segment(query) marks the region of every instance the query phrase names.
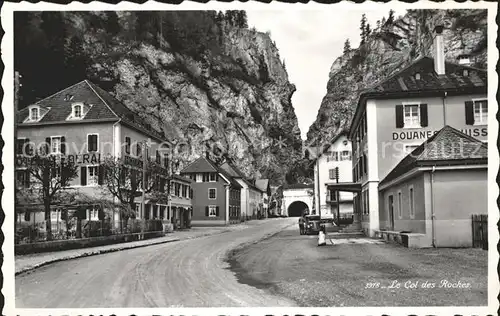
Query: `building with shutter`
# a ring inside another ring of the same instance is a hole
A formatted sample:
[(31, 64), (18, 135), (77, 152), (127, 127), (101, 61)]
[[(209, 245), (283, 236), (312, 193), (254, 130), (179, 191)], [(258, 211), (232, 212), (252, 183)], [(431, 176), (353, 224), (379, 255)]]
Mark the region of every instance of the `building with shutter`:
[[(61, 156), (78, 165), (78, 176), (70, 182), (70, 188), (75, 189), (92, 199), (108, 199), (117, 203), (116, 199), (109, 195), (103, 194), (103, 172), (102, 163), (105, 157), (110, 156), (121, 158), (132, 168), (139, 168), (144, 153), (167, 171), (168, 167), (169, 143), (164, 134), (156, 131), (138, 115), (105, 91), (88, 80), (84, 80), (22, 109), (16, 113), (16, 185), (23, 187), (29, 186), (32, 180), (23, 163), (23, 158), (30, 154), (34, 148), (46, 147), (50, 155)], [(164, 216), (166, 220), (171, 212), (165, 212), (166, 202), (149, 200), (145, 210), (141, 210), (141, 201), (138, 196), (136, 206), (137, 218), (159, 218)], [(95, 210), (88, 209), (86, 219), (96, 219)], [(21, 216), (19, 220), (23, 221), (25, 217)], [(56, 169), (53, 174), (58, 177)], [(41, 218), (35, 214), (36, 219)]]
[(236, 181), (238, 182), (241, 187), (241, 219), (244, 220), (255, 219), (260, 217), (262, 213), (263, 207), (263, 193), (255, 184), (253, 180), (249, 179), (236, 167), (232, 161), (226, 161), (219, 166)]
[(380, 229), (386, 226), (387, 211), (384, 206), (379, 187), (380, 181), (386, 177), (405, 156), (447, 125), (483, 142), (487, 142), (488, 131), (487, 126), (488, 103), (487, 96), (487, 71), (476, 68), (445, 62), (442, 34), (443, 27), (437, 26), (434, 31), (434, 58), (426, 57), (420, 58), (404, 69), (383, 80), (361, 94), (351, 124), (348, 137), (352, 141), (353, 155), (353, 184), (355, 212), (362, 222), (362, 227), (366, 234), (373, 236)]
[[(314, 170), (315, 192), (315, 209), (320, 211), (322, 218), (330, 219), (337, 218), (337, 208), (340, 207), (339, 211), (341, 218), (351, 217), (353, 214), (353, 192), (339, 191), (337, 200), (337, 191), (327, 185), (337, 183), (348, 183), (352, 182), (352, 154), (351, 143), (347, 137), (347, 131), (342, 131), (323, 147), (316, 160), (316, 164)], [(338, 173), (335, 169), (338, 168)]]
[(258, 179), (255, 181), (255, 185), (262, 193), (262, 212), (263, 216), (267, 218), (269, 215), (269, 208), (271, 193), (271, 189), (269, 183), (269, 179)]
[(208, 157), (202, 156), (188, 165), (180, 172), (181, 176), (187, 177), (193, 180), (191, 184), (194, 194), (192, 201), (192, 209), (193, 207), (191, 222), (192, 226), (221, 226), (240, 222), (241, 212), (241, 186), (235, 179)]
[[(404, 236), (401, 241), (411, 247), (471, 247), (473, 239), (472, 232), (472, 215), (488, 214), (487, 144), (477, 139), (463, 133), (447, 125), (415, 149), (398, 163), (379, 184), (380, 198), (384, 211), (380, 212), (380, 229), (385, 230), (381, 235), (386, 238)], [(395, 234), (391, 232), (400, 232)]]

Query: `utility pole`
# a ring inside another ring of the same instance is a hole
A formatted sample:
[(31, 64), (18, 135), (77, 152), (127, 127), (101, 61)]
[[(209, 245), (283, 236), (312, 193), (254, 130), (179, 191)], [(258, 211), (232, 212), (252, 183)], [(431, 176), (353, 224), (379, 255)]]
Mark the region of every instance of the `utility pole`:
[(148, 159), (147, 154), (147, 150), (149, 143), (149, 138), (148, 140), (144, 140), (142, 143), (142, 153), (141, 151), (142, 156), (142, 160), (143, 164), (142, 169), (143, 170), (142, 175), (142, 199), (141, 203), (142, 215), (144, 225), (143, 226), (142, 231), (144, 231), (144, 227), (146, 223), (145, 216), (145, 200), (146, 180), (147, 160)]
[[(340, 225), (340, 202), (339, 198), (340, 198), (339, 194), (339, 190), (337, 189), (335, 193), (336, 194), (337, 206), (337, 217), (338, 225)], [(335, 174), (336, 182), (338, 185), (339, 181), (339, 168), (338, 165), (335, 169)]]
[(320, 218), (321, 220), (321, 209), (320, 190), (320, 183), (319, 178), (320, 180), (319, 171), (320, 173), (319, 166), (319, 146), (316, 146), (316, 164), (317, 174), (316, 178), (317, 186), (317, 192), (315, 198), (317, 199), (317, 203), (314, 204), (316, 204), (318, 209), (317, 211)]

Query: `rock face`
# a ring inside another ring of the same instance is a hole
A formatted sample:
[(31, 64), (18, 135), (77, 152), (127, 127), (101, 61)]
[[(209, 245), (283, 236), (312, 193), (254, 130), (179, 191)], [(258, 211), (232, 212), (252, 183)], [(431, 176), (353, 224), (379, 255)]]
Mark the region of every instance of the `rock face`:
[[(64, 41), (73, 43), (74, 48), (81, 46), (87, 59), (86, 76), (139, 114), (157, 131), (162, 131), (177, 144), (173, 168), (180, 170), (188, 163), (209, 151), (215, 161), (229, 157), (250, 178), (270, 178), (274, 184), (283, 182), (295, 159), (300, 156), (302, 143), (295, 113), (290, 100), (296, 88), (289, 82), (287, 73), (276, 46), (268, 35), (246, 27), (246, 18), (240, 18), (241, 11), (231, 16), (209, 11), (197, 11), (152, 13), (122, 12), (115, 13), (91, 12), (64, 12), (63, 17), (34, 14), (28, 17), (32, 25), (40, 24), (46, 33), (57, 31), (57, 27), (47, 28), (42, 21), (62, 21), (66, 31)], [(286, 146), (278, 145), (283, 141)]]
[(457, 57), (462, 54), (467, 54), (471, 56), (472, 66), (486, 69), (487, 55), (487, 31), (486, 10), (409, 10), (404, 16), (373, 31), (364, 44), (336, 59), (331, 67), (327, 89), (327, 93), (323, 99), (316, 120), (311, 126), (307, 135), (307, 144), (326, 142), (337, 134), (343, 129), (348, 128), (356, 107), (358, 98), (361, 91), (407, 66), (420, 56), (433, 56), (433, 39), (432, 32), (437, 24), (444, 24), (445, 55), (448, 62), (457, 62)]

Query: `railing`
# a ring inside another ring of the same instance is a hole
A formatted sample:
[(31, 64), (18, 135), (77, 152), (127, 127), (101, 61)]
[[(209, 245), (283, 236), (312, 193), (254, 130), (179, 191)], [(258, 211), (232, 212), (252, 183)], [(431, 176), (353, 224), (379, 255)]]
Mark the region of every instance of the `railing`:
[[(52, 234), (52, 240), (67, 240), (94, 237), (98, 237), (125, 234), (148, 232), (163, 231), (163, 224), (168, 222), (159, 219), (145, 220), (134, 219), (124, 220), (113, 220), (109, 219), (101, 220), (81, 220), (79, 224), (75, 218), (67, 221), (51, 222)], [(15, 244), (21, 244), (41, 242), (47, 241), (47, 237), (46, 222), (29, 223), (27, 222), (16, 223)]]

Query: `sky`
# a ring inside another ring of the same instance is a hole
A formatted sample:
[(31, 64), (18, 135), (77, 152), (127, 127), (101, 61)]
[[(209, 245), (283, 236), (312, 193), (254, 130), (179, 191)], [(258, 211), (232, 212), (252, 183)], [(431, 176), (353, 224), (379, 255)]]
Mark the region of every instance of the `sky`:
[[(345, 40), (349, 38), (352, 48), (359, 47), (360, 33), (359, 27), (362, 14), (365, 13), (368, 21), (373, 30), (376, 21), (388, 16), (389, 7), (386, 6), (382, 9), (376, 9), (360, 11), (354, 10), (340, 10), (331, 5), (330, 8), (319, 10), (277, 10), (259, 11), (247, 10), (249, 28), (253, 26), (259, 31), (263, 32), (270, 31), (272, 40), (276, 42), (281, 59), (284, 59), (290, 82), (296, 85), (297, 89), (292, 98), (292, 102), (297, 116), (302, 138), (305, 139), (310, 126), (315, 120), (322, 100), (325, 94), (331, 65), (342, 54)], [(396, 17), (404, 14), (406, 10), (398, 9), (395, 14)]]

